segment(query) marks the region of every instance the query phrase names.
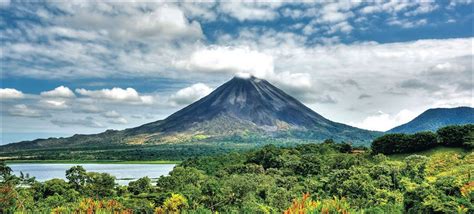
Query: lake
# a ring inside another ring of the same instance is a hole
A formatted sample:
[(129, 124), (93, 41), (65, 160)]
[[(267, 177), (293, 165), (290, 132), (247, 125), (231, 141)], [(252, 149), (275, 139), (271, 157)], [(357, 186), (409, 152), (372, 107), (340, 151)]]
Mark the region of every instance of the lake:
[(55, 178), (65, 179), (65, 171), (73, 166), (80, 165), (84, 167), (89, 172), (109, 173), (117, 178), (116, 182), (121, 185), (125, 185), (129, 182), (148, 175), (149, 178), (157, 178), (163, 175), (168, 175), (170, 171), (174, 168), (175, 164), (99, 164), (66, 164), (34, 163), (13, 163), (11, 164), (6, 164), (13, 170), (14, 174), (19, 175), (21, 170), (26, 175), (27, 172), (31, 177), (34, 176), (39, 181), (44, 181)]

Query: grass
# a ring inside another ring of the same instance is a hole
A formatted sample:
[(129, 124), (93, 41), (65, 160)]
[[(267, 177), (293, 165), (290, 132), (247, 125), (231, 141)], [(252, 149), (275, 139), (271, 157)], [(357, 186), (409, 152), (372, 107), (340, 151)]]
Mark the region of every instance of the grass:
[(446, 153), (459, 154), (464, 155), (473, 151), (469, 151), (462, 148), (455, 148), (451, 147), (437, 146), (437, 147), (427, 150), (419, 152), (411, 153), (407, 153), (399, 154), (387, 155), (389, 156), (391, 160), (395, 160), (400, 161), (407, 157), (408, 156), (416, 154), (417, 155), (421, 155), (429, 157), (440, 153)]
[(9, 163), (42, 163), (46, 164), (48, 163), (69, 164), (178, 164), (182, 162), (180, 161), (157, 160), (147, 160), (141, 161), (143, 160), (135, 161), (127, 161), (107, 160), (7, 160), (4, 162)]

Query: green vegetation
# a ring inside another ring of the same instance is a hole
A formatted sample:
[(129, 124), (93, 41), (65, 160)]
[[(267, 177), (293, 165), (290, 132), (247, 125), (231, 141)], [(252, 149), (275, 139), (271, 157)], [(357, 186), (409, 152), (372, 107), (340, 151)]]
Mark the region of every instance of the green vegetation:
[(181, 161), (190, 157), (205, 156), (235, 152), (246, 151), (264, 146), (268, 144), (273, 144), (285, 147), (308, 143), (316, 143), (319, 141), (304, 141), (291, 139), (265, 140), (256, 140), (248, 139), (244, 140), (213, 142), (208, 142), (204, 143), (200, 142), (178, 144), (142, 145), (111, 145), (107, 147), (83, 147), (61, 148), (51, 148), (28, 150), (0, 151), (0, 158), (10, 161), (31, 162), (45, 162), (50, 163), (56, 161), (61, 162), (80, 163), (99, 162), (132, 161), (137, 164), (137, 161), (154, 161), (158, 160), (167, 161)]
[(272, 145), (246, 152), (234, 152), (222, 155), (191, 158), (178, 165), (168, 176), (162, 177), (155, 182), (146, 177), (130, 182), (128, 186), (116, 186), (114, 177), (104, 173), (88, 172), (78, 165), (66, 171), (66, 180), (54, 179), (41, 183), (25, 176), (13, 176), (10, 170), (4, 163), (0, 165), (0, 205), (5, 213), (17, 212), (90, 213), (211, 213), (217, 212), (222, 213), (348, 213), (474, 213), (473, 199), (474, 193), (474, 153), (448, 148), (439, 148), (423, 153), (431, 155), (408, 154), (404, 157), (391, 158), (382, 154), (352, 150), (348, 144), (341, 144), (328, 140), (321, 144), (306, 144), (293, 147), (279, 147)]
[(439, 146), (458, 147), (468, 149), (474, 148), (474, 124), (469, 124), (467, 125), (459, 125), (447, 126), (439, 129), (436, 133), (430, 132), (420, 132), (413, 134), (403, 134), (399, 133), (395, 134), (387, 134), (375, 139), (372, 143), (372, 150), (374, 154), (381, 153), (386, 154), (409, 153), (422, 151)]
[(124, 161), (116, 160), (118, 161), (110, 160), (7, 160), (6, 163), (54, 163), (75, 164), (94, 164), (98, 163), (103, 164), (177, 164), (181, 163), (181, 161), (161, 160), (156, 160), (128, 161)]
[[(290, 146), (263, 145), (253, 149), (237, 144), (235, 148), (239, 146), (244, 149), (229, 151), (225, 154), (190, 157), (178, 165), (169, 174), (152, 181), (148, 176), (132, 181), (126, 186), (117, 185), (115, 177), (105, 173), (88, 172), (80, 166), (75, 166), (65, 172), (66, 180), (52, 179), (45, 182), (39, 182), (27, 175), (15, 176), (3, 161), (0, 165), (0, 213), (217, 213), (417, 213), (474, 213), (474, 153), (472, 149), (472, 125), (442, 127), (437, 133), (425, 132), (410, 135), (400, 134), (389, 134), (374, 140), (372, 150), (361, 148), (353, 148), (349, 143), (337, 143), (330, 139), (318, 144), (306, 143)], [(379, 152), (391, 154), (387, 156)]]

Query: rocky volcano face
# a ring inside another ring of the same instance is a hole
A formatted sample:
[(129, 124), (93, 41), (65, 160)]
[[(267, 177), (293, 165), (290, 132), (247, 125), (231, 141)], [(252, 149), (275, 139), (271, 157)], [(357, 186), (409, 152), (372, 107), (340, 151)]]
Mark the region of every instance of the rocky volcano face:
[(166, 135), (184, 133), (188, 135), (201, 134), (212, 137), (251, 132), (272, 136), (286, 136), (291, 132), (301, 137), (303, 132), (309, 138), (323, 139), (327, 138), (348, 139), (353, 138), (357, 139), (370, 139), (373, 133), (328, 120), (307, 107), (297, 100), (271, 84), (267, 81), (252, 76), (248, 78), (235, 77), (221, 86), (205, 97), (171, 115), (164, 120), (151, 123), (132, 129), (126, 130), (128, 135), (152, 133), (160, 133)]

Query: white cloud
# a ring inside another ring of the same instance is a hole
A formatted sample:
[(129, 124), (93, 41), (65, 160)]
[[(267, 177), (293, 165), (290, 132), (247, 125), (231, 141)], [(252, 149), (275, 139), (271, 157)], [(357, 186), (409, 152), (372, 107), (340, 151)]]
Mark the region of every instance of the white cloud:
[(54, 99), (46, 99), (44, 100), (40, 100), (40, 105), (45, 108), (55, 110), (61, 110), (69, 108), (69, 105), (68, 105), (66, 100)]
[(174, 94), (170, 96), (170, 100), (172, 104), (179, 105), (184, 105), (189, 104), (207, 95), (212, 92), (213, 89), (202, 83), (198, 83), (191, 86), (181, 89)]
[(123, 125), (123, 124), (127, 124), (128, 122), (125, 118), (121, 117), (117, 118), (113, 118), (115, 119), (108, 120), (109, 123)]
[(84, 113), (99, 113), (103, 111), (102, 109), (94, 105), (90, 104), (79, 104), (75, 110), (73, 111)]
[(380, 111), (375, 115), (369, 116), (359, 123), (351, 123), (351, 125), (361, 128), (371, 130), (382, 131), (386, 131), (397, 126), (408, 122), (415, 118), (418, 114), (406, 109), (404, 109), (396, 114), (392, 115)]
[(20, 99), (24, 97), (24, 94), (22, 92), (12, 88), (0, 88), (0, 97), (2, 100), (5, 99)]
[(369, 14), (378, 12), (382, 11), (382, 7), (378, 5), (370, 5), (365, 7), (364, 7), (359, 11), (364, 14)]
[(198, 50), (190, 55), (192, 56), (187, 60), (180, 61), (175, 64), (178, 67), (184, 68), (190, 71), (206, 73), (209, 72), (238, 74), (247, 73), (259, 78), (266, 79), (276, 83), (286, 89), (295, 92), (307, 91), (311, 86), (311, 76), (307, 73), (292, 73), (288, 71), (277, 73), (274, 72), (274, 61), (272, 55), (245, 47), (229, 47), (217, 46), (215, 47)]
[(246, 47), (231, 47), (213, 46), (215, 47), (205, 48), (193, 52), (188, 60), (175, 62), (175, 65), (179, 68), (183, 68), (190, 71), (232, 73), (250, 73), (257, 77), (263, 78), (269, 76), (273, 71), (273, 56), (259, 52)]
[(61, 86), (60, 86), (50, 91), (41, 92), (41, 96), (45, 97), (60, 98), (74, 98), (75, 96), (74, 92), (67, 87)]
[(184, 37), (200, 38), (202, 35), (201, 25), (196, 21), (189, 22), (182, 11), (178, 8), (173, 6), (162, 6), (150, 13), (146, 13), (133, 19), (127, 21), (123, 20), (127, 24), (126, 28), (121, 29), (116, 33), (122, 36), (126, 36), (128, 38), (142, 38), (165, 37), (169, 39)]
[(83, 119), (54, 119), (50, 122), (60, 127), (68, 127), (81, 126), (93, 128), (101, 128), (105, 127), (104, 125), (99, 122), (95, 121), (95, 119), (91, 117), (87, 117)]
[(346, 21), (344, 21), (330, 26), (330, 30), (326, 33), (332, 34), (338, 32), (346, 33), (350, 33), (353, 29), (353, 27)]
[(203, 19), (205, 21), (215, 21), (217, 18), (217, 12), (212, 8), (216, 6), (216, 2), (186, 2), (181, 4), (180, 3), (180, 7), (185, 13), (187, 18), (188, 17)]
[(8, 113), (12, 116), (27, 117), (40, 117), (44, 116), (37, 110), (33, 109), (29, 107), (24, 104), (18, 104), (8, 109)]
[(272, 20), (278, 17), (278, 13), (275, 9), (280, 6), (280, 3), (275, 2), (269, 3), (245, 2), (222, 2), (219, 9), (225, 14), (235, 18), (240, 21), (252, 20), (256, 20), (265, 21)]
[(134, 104), (152, 104), (154, 100), (152, 96), (141, 96), (134, 88), (128, 88), (124, 89), (115, 87), (111, 89), (92, 90), (82, 89), (76, 89), (76, 92), (81, 95), (86, 96), (97, 99), (103, 99), (107, 101)]
[(405, 13), (406, 16), (415, 16), (417, 15), (429, 13), (439, 8), (439, 6), (434, 2), (421, 2), (420, 4), (416, 9)]
[(345, 21), (354, 15), (353, 14), (352, 12), (345, 12), (345, 13), (337, 11), (331, 10), (330, 11), (326, 11), (322, 16), (320, 20), (322, 22), (332, 23), (336, 23), (340, 22)]
[(431, 70), (430, 72), (440, 73), (447, 72), (457, 73), (459, 72), (466, 71), (466, 67), (462, 65), (455, 64), (451, 62), (444, 62), (446, 63), (441, 63), (437, 64), (430, 69)]
[(312, 82), (311, 77), (308, 73), (298, 73), (282, 72), (270, 77), (270, 81), (274, 82), (275, 83), (279, 86), (288, 91), (290, 91), (294, 94), (304, 93), (310, 91), (312, 86)]
[(117, 111), (113, 110), (112, 111), (108, 111), (103, 113), (102, 115), (107, 118), (120, 118), (121, 116)]
[(387, 22), (388, 25), (394, 25), (399, 26), (403, 28), (412, 28), (420, 26), (425, 25), (428, 23), (427, 19), (412, 20), (406, 19), (399, 19), (395, 17), (393, 17), (387, 20)]
[(6, 8), (10, 6), (11, 2), (11, 0), (0, 0), (0, 8)]
[[(147, 4), (149, 5), (134, 4), (126, 5), (130, 7), (118, 7), (112, 3), (97, 3), (87, 2), (79, 7), (75, 7), (71, 4), (59, 5), (61, 9), (69, 12), (68, 16), (60, 16), (56, 18), (58, 23), (67, 26), (72, 26), (77, 28), (89, 30), (104, 31), (112, 38), (118, 41), (136, 41), (141, 42), (144, 40), (170, 40), (186, 38), (200, 38), (203, 36), (200, 24), (196, 21), (189, 21), (181, 9), (172, 4)], [(98, 12), (98, 6), (104, 6), (107, 10)], [(113, 13), (113, 9), (120, 13)], [(146, 8), (147, 12), (142, 11)]]

